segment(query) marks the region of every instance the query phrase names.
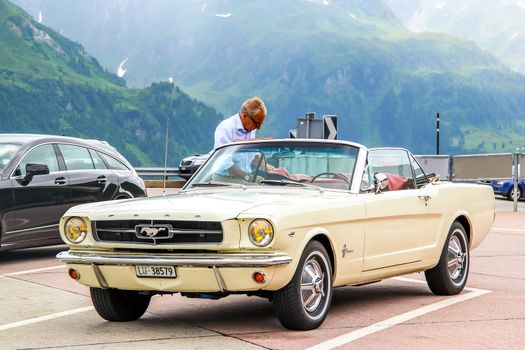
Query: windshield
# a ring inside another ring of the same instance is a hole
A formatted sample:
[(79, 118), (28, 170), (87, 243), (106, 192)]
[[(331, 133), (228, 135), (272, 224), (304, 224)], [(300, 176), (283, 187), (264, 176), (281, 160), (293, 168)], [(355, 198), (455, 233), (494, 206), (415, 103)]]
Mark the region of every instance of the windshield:
[(0, 144), (0, 171), (3, 171), (5, 168), (13, 158), (18, 150), (21, 146), (22, 145), (16, 144)]
[(303, 185), (344, 190), (349, 190), (359, 148), (349, 145), (332, 143), (276, 141), (272, 142), (243, 144), (228, 146), (217, 151), (204, 165), (184, 189), (189, 189), (199, 187), (236, 186), (242, 185), (247, 186), (293, 186), (308, 187)]

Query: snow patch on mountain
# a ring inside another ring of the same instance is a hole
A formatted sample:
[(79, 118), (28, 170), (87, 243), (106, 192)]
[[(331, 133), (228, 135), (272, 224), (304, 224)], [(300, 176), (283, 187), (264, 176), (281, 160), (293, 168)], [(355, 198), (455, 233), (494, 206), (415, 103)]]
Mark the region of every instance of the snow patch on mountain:
[(117, 70), (117, 74), (121, 79), (126, 73), (127, 71), (128, 70), (123, 68), (124, 64), (127, 62), (128, 58), (125, 58), (120, 64)]

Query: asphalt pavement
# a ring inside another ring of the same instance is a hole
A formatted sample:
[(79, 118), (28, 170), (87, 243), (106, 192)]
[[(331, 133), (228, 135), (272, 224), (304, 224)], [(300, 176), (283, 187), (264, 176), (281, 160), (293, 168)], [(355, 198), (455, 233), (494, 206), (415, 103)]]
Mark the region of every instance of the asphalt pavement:
[[(469, 278), (465, 290), (457, 296), (436, 296), (430, 292), (423, 273), (411, 274), (364, 286), (335, 288), (331, 311), (320, 329), (304, 332), (289, 331), (283, 328), (277, 320), (271, 303), (262, 298), (234, 295), (218, 300), (189, 299), (178, 295), (155, 296), (146, 314), (139, 321), (120, 323), (103, 321), (94, 310), (89, 297), (89, 289), (68, 278), (64, 265), (56, 261), (55, 255), (68, 247), (60, 246), (0, 252), (0, 349), (209, 349), (386, 349), (525, 349), (525, 305), (523, 298), (525, 287), (525, 202), (520, 200), (518, 213), (513, 212), (512, 202), (498, 198), (496, 220), (491, 231), (480, 247), (472, 252)], [(149, 195), (162, 195), (162, 190), (154, 189)]]

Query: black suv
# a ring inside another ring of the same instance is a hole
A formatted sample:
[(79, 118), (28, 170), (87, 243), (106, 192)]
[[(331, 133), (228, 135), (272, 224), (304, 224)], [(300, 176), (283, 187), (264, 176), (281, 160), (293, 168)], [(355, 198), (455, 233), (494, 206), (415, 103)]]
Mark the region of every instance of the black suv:
[(62, 243), (58, 229), (58, 222), (67, 209), (74, 205), (90, 202), (146, 196), (145, 184), (126, 159), (113, 147), (103, 141), (44, 135), (16, 134), (0, 134), (0, 250), (49, 245)]

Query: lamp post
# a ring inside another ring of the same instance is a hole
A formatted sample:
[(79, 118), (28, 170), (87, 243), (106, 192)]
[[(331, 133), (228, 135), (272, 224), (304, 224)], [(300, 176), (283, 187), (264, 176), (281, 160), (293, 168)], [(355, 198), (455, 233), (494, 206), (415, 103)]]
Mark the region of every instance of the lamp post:
[(436, 154), (439, 155), (440, 153), (440, 118), (439, 111), (436, 116)]

